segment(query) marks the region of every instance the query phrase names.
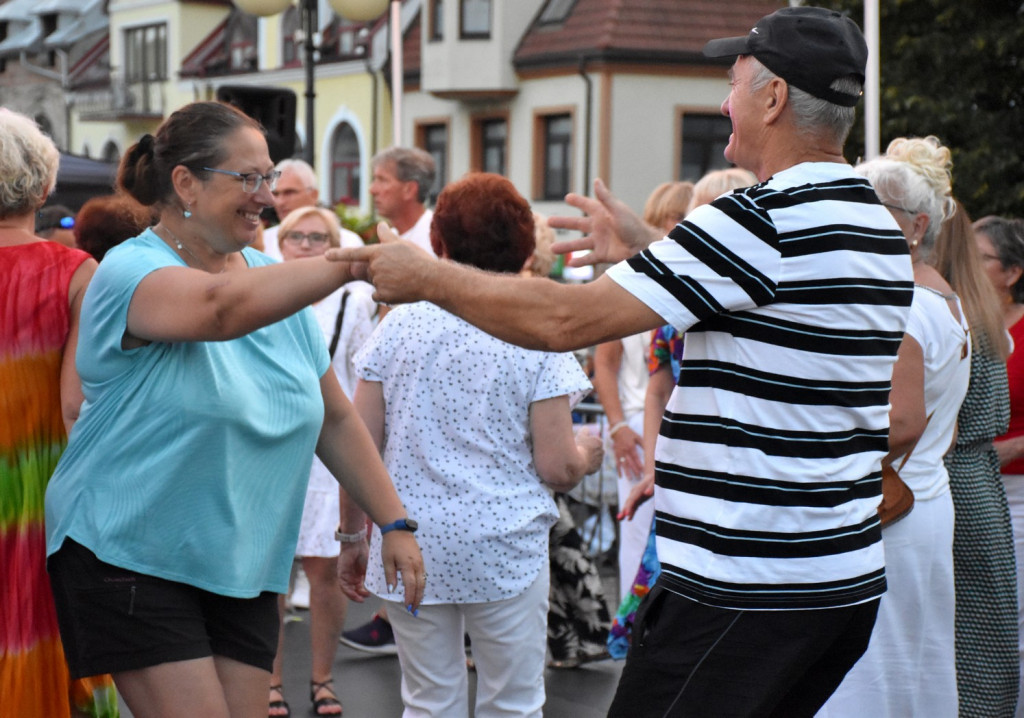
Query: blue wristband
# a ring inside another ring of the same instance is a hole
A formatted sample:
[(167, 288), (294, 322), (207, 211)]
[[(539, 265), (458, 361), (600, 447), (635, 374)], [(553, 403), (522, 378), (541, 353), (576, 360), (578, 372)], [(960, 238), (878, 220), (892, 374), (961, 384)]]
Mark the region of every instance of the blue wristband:
[(389, 524), (380, 527), (380, 531), (382, 535), (394, 530), (401, 530), (411, 532), (415, 532), (419, 526), (415, 520), (406, 518), (401, 518)]

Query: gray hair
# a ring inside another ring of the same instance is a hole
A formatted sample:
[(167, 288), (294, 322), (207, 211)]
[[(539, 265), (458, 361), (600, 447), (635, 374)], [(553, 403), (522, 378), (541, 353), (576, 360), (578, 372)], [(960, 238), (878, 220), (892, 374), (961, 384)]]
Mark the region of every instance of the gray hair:
[[(840, 145), (844, 145), (855, 120), (855, 107), (844, 107), (816, 97), (787, 82), (789, 90), (788, 103), (794, 115), (794, 124), (800, 130), (817, 135), (821, 135), (836, 142)], [(752, 56), (748, 56), (755, 64), (754, 72), (750, 87), (751, 92), (758, 91), (778, 76)], [(863, 89), (862, 82), (851, 76), (837, 79), (831, 83), (830, 89), (849, 95), (860, 95)]]
[(60, 157), (59, 151), (51, 139), (40, 130), (36, 122), (25, 115), (0, 107), (0, 184), (0, 220), (34, 212), (44, 204), (48, 193), (55, 185)]
[(391, 147), (380, 152), (372, 158), (372, 167), (376, 168), (386, 163), (391, 163), (394, 167), (394, 174), (402, 182), (416, 181), (418, 189), (417, 193), (418, 201), (422, 203), (426, 201), (428, 194), (436, 179), (436, 166), (433, 157), (425, 151), (417, 148)]
[(294, 172), (307, 189), (317, 189), (317, 178), (314, 169), (305, 160), (294, 158), (289, 158), (281, 161), (277, 164), (275, 169), (283, 173), (287, 171)]
[[(998, 256), (1000, 263), (1005, 269), (1014, 268), (1024, 268), (1024, 219), (1017, 219), (993, 215), (988, 215), (974, 222), (973, 227), (975, 233), (984, 234), (989, 240)], [(1014, 301), (1019, 303), (1024, 302), (1024, 275), (1009, 289)]]
[(952, 214), (955, 206), (951, 195), (951, 152), (934, 137), (923, 138), (896, 138), (890, 143), (885, 156), (862, 163), (855, 168), (857, 172), (869, 179), (881, 201), (885, 204), (913, 213), (925, 213), (929, 218), (929, 223), (922, 239), (922, 248), (927, 256), (933, 247), (944, 220)]

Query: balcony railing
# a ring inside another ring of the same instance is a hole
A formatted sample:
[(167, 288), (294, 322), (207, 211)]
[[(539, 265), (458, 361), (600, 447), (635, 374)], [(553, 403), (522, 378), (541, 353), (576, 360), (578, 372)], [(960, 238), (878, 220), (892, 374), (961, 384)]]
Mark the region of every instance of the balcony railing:
[(75, 103), (83, 120), (115, 120), (128, 117), (162, 119), (166, 105), (164, 94), (164, 81), (137, 82), (129, 83), (123, 80), (114, 80), (109, 87), (86, 90), (81, 90), (75, 93)]

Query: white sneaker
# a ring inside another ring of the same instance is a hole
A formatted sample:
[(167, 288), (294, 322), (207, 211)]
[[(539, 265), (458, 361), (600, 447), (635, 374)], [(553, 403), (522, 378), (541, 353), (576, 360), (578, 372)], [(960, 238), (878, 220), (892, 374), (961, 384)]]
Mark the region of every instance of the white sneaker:
[(292, 607), (300, 609), (308, 609), (310, 598), (310, 588), (308, 579), (300, 565), (296, 571), (292, 592), (290, 596), (290, 603)]

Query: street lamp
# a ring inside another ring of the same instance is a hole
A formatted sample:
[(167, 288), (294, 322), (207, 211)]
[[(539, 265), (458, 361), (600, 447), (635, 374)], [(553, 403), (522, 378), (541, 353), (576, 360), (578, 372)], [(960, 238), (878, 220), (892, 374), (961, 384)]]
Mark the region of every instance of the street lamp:
[[(300, 25), (302, 29), (305, 60), (305, 89), (306, 139), (304, 147), (304, 158), (312, 167), (314, 162), (315, 122), (314, 114), (315, 106), (315, 35), (318, 30), (318, 0), (232, 0), (236, 7), (249, 14), (263, 17), (267, 17), (279, 14), (297, 2), (300, 12)], [(332, 8), (346, 19), (358, 22), (369, 21), (381, 15), (387, 7), (389, 0), (327, 0)], [(400, 0), (394, 0), (393, 5), (400, 6)], [(400, 43), (397, 56), (401, 57)], [(398, 13), (393, 11), (392, 16), (397, 17)]]

